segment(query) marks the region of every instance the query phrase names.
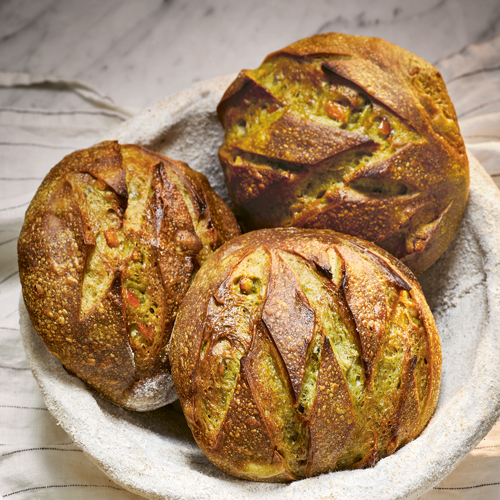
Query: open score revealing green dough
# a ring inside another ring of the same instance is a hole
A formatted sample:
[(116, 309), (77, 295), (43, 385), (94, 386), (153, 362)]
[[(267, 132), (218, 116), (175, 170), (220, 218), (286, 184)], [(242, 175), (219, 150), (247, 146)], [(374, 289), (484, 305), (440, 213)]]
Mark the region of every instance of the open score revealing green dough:
[(330, 471), (370, 466), (418, 436), (429, 420), (437, 403), (441, 369), (441, 348), (436, 326), (417, 281), (408, 269), (388, 253), (369, 243), (356, 238), (322, 230), (272, 229), (248, 233), (232, 240), (210, 257), (197, 275), (183, 302), (173, 331), (170, 351), (174, 383), (187, 420), (201, 449), (214, 464), (231, 475), (246, 479), (279, 482), (303, 478)]
[(239, 220), (245, 230), (269, 227), (296, 227), (327, 228), (373, 241), (400, 259), (417, 274), (429, 267), (444, 251), (453, 238), (463, 215), (468, 194), (469, 175), (468, 163), (455, 112), (440, 74), (433, 66), (402, 48), (379, 39), (329, 33), (304, 39), (268, 56), (258, 69), (242, 71), (227, 90), (218, 107), (219, 118), (225, 129), (225, 136), (219, 154), (226, 181)]
[(127, 408), (145, 411), (167, 404), (174, 398), (168, 363), (168, 343), (177, 311), (196, 271), (210, 253), (233, 236), (240, 233), (231, 211), (211, 189), (206, 178), (183, 163), (174, 161), (135, 145), (120, 145), (116, 142), (106, 142), (88, 149), (75, 152), (65, 158), (47, 175), (28, 209), (18, 245), (19, 267), (24, 299), (34, 327), (49, 349), (69, 371), (77, 375), (108, 399)]

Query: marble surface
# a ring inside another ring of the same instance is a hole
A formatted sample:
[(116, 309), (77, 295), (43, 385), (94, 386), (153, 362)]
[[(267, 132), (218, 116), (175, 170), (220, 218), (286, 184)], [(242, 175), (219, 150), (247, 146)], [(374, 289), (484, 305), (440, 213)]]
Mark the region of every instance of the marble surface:
[[(248, 0), (244, 2), (228, 0), (0, 0), (0, 71), (29, 73), (33, 76), (52, 75), (64, 80), (82, 80), (100, 89), (116, 101), (134, 110), (143, 108), (198, 81), (258, 66), (265, 55), (303, 37), (330, 31), (382, 37), (408, 49), (432, 63), (461, 50), (465, 45), (482, 41), (500, 33), (500, 2), (496, 0), (360, 0), (348, 2), (341, 0)], [(61, 94), (57, 85), (29, 90), (0, 88), (0, 106), (38, 108), (84, 108), (86, 104), (69, 92)]]

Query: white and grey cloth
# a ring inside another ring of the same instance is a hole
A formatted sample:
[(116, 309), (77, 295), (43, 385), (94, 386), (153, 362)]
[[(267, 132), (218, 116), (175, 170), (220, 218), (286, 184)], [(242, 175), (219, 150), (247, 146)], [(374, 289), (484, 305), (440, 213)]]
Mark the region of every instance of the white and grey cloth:
[[(81, 500), (90, 498), (131, 500), (140, 498), (113, 482), (93, 464), (61, 428), (46, 408), (42, 396), (27, 364), (20, 337), (18, 303), (20, 288), (17, 266), (16, 242), (27, 206), (44, 176), (65, 154), (95, 144), (112, 129), (131, 116), (130, 110), (117, 105), (94, 89), (79, 82), (61, 82), (54, 77), (35, 78), (29, 75), (13, 73), (0, 73), (0, 87), (15, 86), (27, 89), (56, 83), (86, 99), (85, 109), (19, 109), (14, 106), (0, 108), (0, 494), (3, 498), (22, 499)], [(481, 44), (469, 46), (459, 53), (436, 63), (444, 78), (458, 114), (461, 130), (468, 147), (500, 187), (500, 36)], [(425, 500), (477, 499), (491, 500), (500, 498), (500, 421), (458, 467), (437, 486), (421, 498)]]

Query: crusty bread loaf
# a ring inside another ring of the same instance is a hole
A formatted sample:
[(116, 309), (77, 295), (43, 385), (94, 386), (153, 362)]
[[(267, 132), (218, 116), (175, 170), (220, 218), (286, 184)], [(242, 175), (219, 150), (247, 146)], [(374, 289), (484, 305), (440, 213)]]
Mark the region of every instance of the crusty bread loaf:
[(230, 241), (210, 257), (197, 275), (183, 302), (172, 334), (171, 349), (172, 375), (187, 421), (200, 448), (212, 462), (228, 474), (244, 479), (281, 482), (312, 476), (330, 471), (370, 466), (418, 436), (429, 420), (437, 404), (441, 369), (441, 347), (434, 320), (417, 281), (409, 270), (390, 254), (372, 244), (353, 237), (325, 230), (289, 229), (271, 229), (251, 232)]
[(174, 161), (135, 145), (120, 146), (117, 142), (105, 142), (65, 157), (45, 178), (28, 209), (18, 244), (19, 267), (24, 299), (34, 327), (48, 348), (62, 363), (67, 370), (75, 374), (112, 402), (138, 411), (154, 409), (175, 399), (169, 368), (167, 346), (177, 311), (195, 273), (206, 257), (224, 242), (240, 232), (231, 212), (212, 190), (206, 178), (181, 162)]
[(463, 215), (467, 199), (469, 182), (468, 163), (455, 112), (440, 74), (433, 66), (402, 48), (380, 39), (330, 33), (304, 39), (268, 56), (257, 70), (243, 70), (225, 93), (218, 107), (219, 118), (225, 129), (225, 137), (219, 153), (227, 184), (238, 218), (245, 230), (284, 226), (326, 228), (361, 237), (375, 242), (399, 258), (417, 274), (429, 267), (444, 251), (453, 238)]

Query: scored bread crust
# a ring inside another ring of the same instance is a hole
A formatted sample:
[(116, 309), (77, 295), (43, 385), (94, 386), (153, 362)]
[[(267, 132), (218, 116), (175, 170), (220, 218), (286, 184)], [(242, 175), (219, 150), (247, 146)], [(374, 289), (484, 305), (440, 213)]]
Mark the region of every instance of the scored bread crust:
[(218, 107), (218, 116), (225, 129), (225, 137), (219, 155), (237, 217), (245, 230), (285, 226), (326, 228), (372, 240), (400, 259), (417, 274), (429, 267), (444, 251), (453, 238), (463, 215), (468, 195), (469, 177), (468, 162), (455, 111), (440, 73), (429, 63), (402, 48), (380, 39), (332, 33), (327, 33), (304, 39), (269, 55), (257, 70), (243, 70), (226, 91)]
[(194, 275), (207, 256), (223, 243), (239, 233), (239, 228), (230, 210), (211, 188), (205, 176), (190, 169), (185, 163), (172, 160), (136, 145), (123, 145), (110, 141), (68, 155), (48, 173), (28, 208), (18, 244), (18, 259), (23, 295), (33, 326), (51, 353), (59, 359), (67, 371), (76, 375), (111, 401), (127, 408), (142, 411), (151, 410), (173, 401), (176, 397), (171, 378), (168, 355), (168, 343), (177, 311)]
[(285, 482), (337, 470), (369, 467), (418, 436), (427, 424), (437, 404), (441, 372), (441, 346), (435, 322), (418, 283), (412, 273), (394, 257), (375, 245), (357, 238), (326, 230), (279, 228), (255, 231), (233, 239), (211, 256), (197, 275), (180, 309), (171, 340), (172, 377), (187, 421), (200, 448), (217, 467), (238, 478), (274, 482)]

